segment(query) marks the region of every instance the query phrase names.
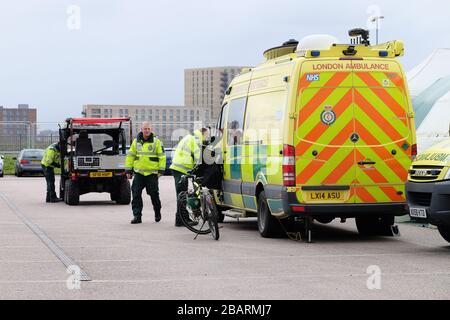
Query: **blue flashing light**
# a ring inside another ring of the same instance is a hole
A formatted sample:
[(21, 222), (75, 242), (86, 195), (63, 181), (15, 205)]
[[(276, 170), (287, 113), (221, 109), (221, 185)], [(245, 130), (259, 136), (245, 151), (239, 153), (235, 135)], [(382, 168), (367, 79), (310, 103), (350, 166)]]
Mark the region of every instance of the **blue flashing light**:
[(321, 54), (321, 52), (319, 51), (311, 51), (311, 56), (314, 57), (319, 57)]
[(389, 52), (387, 51), (379, 51), (379, 56), (382, 57), (388, 57), (389, 56)]

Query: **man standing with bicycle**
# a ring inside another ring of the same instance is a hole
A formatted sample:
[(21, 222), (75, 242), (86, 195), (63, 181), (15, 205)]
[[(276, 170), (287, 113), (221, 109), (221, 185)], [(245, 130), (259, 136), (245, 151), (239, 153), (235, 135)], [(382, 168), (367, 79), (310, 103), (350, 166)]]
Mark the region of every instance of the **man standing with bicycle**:
[(197, 164), (201, 164), (202, 158), (202, 149), (203, 141), (207, 140), (208, 131), (205, 127), (200, 130), (195, 130), (193, 133), (186, 136), (181, 140), (176, 149), (170, 168), (172, 171), (174, 177), (177, 196), (177, 209), (175, 223), (176, 228), (184, 226), (181, 219), (180, 205), (178, 199), (178, 195), (182, 192), (188, 190), (187, 181), (181, 183), (181, 178), (194, 168)]
[(132, 186), (132, 207), (134, 219), (131, 222), (131, 224), (138, 224), (142, 223), (141, 217), (143, 208), (142, 193), (143, 189), (146, 188), (147, 193), (151, 198), (155, 214), (155, 221), (158, 222), (161, 220), (161, 203), (159, 195), (159, 189), (158, 182), (159, 176), (164, 173), (166, 165), (166, 157), (162, 142), (152, 132), (152, 128), (149, 122), (143, 122), (141, 131), (136, 139), (132, 143), (126, 158), (125, 166), (129, 179), (134, 173), (134, 178)]

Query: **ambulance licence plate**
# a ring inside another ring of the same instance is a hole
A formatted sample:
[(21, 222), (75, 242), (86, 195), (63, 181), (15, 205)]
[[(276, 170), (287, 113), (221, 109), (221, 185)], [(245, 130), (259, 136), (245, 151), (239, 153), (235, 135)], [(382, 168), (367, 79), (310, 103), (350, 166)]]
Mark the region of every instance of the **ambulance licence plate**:
[(113, 173), (111, 172), (91, 172), (90, 175), (91, 178), (109, 178), (113, 176)]
[(419, 218), (426, 219), (427, 217), (427, 212), (425, 208), (410, 208), (410, 216), (414, 218)]
[(339, 191), (309, 191), (311, 192), (307, 192), (307, 201), (311, 202), (315, 202), (326, 201), (324, 202), (331, 201), (345, 201), (345, 197), (346, 193)]

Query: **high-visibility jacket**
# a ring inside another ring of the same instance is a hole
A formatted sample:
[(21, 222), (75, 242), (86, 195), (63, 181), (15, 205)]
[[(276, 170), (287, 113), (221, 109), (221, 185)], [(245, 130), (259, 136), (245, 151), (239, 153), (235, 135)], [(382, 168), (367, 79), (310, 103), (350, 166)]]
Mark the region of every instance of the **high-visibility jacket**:
[(57, 149), (57, 143), (55, 143), (46, 148), (44, 155), (41, 161), (41, 164), (46, 167), (59, 167), (60, 165), (60, 153)]
[(201, 157), (203, 138), (202, 134), (198, 129), (192, 134), (186, 136), (181, 140), (176, 149), (175, 152), (170, 169), (186, 174), (190, 171), (193, 170), (196, 165), (201, 163)]
[(141, 132), (135, 140), (132, 143), (126, 157), (125, 166), (126, 170), (131, 170), (142, 175), (147, 176), (158, 173), (166, 170), (166, 156), (162, 142), (152, 133), (148, 139), (145, 141)]

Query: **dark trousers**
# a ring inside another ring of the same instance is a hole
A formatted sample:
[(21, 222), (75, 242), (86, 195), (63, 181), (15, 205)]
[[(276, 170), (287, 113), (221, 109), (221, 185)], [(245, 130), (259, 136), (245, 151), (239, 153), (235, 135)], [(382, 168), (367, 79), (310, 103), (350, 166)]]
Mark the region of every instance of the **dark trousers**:
[(42, 166), (47, 185), (46, 202), (48, 202), (52, 200), (57, 198), (57, 196), (55, 190), (55, 178), (54, 169), (55, 168), (51, 167)]
[(153, 206), (155, 213), (160, 213), (161, 209), (161, 203), (159, 195), (158, 177), (159, 176), (155, 174), (147, 176), (144, 176), (138, 173), (135, 173), (132, 186), (132, 197), (133, 195), (132, 204), (132, 210), (134, 216), (142, 216), (143, 205), (142, 194), (143, 189), (145, 188), (148, 195), (150, 195)]
[(181, 179), (181, 178), (184, 174), (180, 172), (173, 170), (172, 169), (172, 173), (175, 181), (175, 185), (177, 198), (177, 204), (176, 221), (180, 223), (182, 223), (180, 219), (180, 214), (179, 210), (180, 206), (178, 199), (178, 196), (181, 192), (186, 191), (188, 190), (188, 186), (187, 179), (184, 183), (180, 183)]

